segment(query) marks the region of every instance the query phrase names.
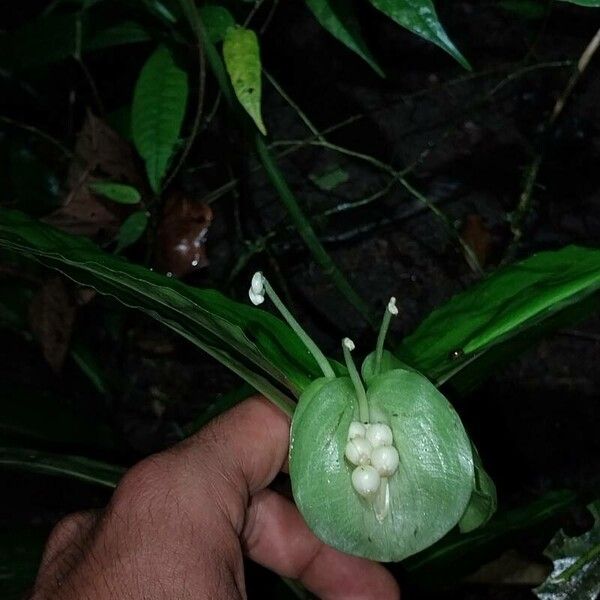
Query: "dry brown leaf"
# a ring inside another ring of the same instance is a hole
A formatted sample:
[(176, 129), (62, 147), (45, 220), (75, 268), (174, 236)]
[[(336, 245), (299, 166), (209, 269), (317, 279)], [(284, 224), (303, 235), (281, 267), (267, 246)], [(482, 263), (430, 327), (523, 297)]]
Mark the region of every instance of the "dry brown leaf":
[(168, 199), (164, 207), (162, 219), (157, 230), (157, 266), (160, 271), (180, 277), (207, 266), (209, 262), (207, 258), (205, 245), (209, 228), (213, 218), (212, 210), (209, 205), (194, 201), (180, 193), (174, 193)]
[(475, 254), (478, 260), (480, 266), (484, 266), (488, 258), (491, 247), (492, 237), (484, 222), (480, 215), (472, 214), (466, 217), (461, 233), (463, 239), (471, 248)]
[(50, 224), (70, 233), (94, 237), (102, 232), (111, 238), (117, 233), (122, 222), (131, 211), (131, 207), (125, 207), (97, 196), (88, 189), (89, 183), (100, 180), (109, 180), (132, 185), (142, 192), (148, 188), (138, 166), (136, 154), (130, 144), (102, 120), (89, 112), (78, 135), (73, 159), (69, 168), (67, 179), (68, 192), (63, 206), (43, 219)]
[(29, 308), (29, 318), (31, 330), (41, 347), (44, 357), (54, 371), (59, 372), (62, 367), (68, 351), (76, 313), (76, 303), (62, 276), (57, 276), (46, 281), (33, 298)]

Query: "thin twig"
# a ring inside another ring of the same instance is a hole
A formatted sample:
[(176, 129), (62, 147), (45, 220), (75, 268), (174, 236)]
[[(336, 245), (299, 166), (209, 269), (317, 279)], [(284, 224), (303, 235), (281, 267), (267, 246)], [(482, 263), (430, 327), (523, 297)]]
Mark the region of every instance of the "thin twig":
[[(533, 203), (533, 193), (544, 156), (543, 146), (534, 156), (526, 172), (524, 186), (515, 210), (510, 217), (511, 229), (513, 236), (502, 260), (502, 264), (506, 264), (512, 261), (516, 257), (523, 234), (523, 228)], [(575, 70), (569, 79), (563, 91), (559, 96), (548, 119), (542, 128), (542, 135), (547, 138), (549, 132), (553, 127), (560, 116), (577, 83), (578, 83), (600, 45), (600, 30), (599, 28), (584, 50), (577, 63)]]

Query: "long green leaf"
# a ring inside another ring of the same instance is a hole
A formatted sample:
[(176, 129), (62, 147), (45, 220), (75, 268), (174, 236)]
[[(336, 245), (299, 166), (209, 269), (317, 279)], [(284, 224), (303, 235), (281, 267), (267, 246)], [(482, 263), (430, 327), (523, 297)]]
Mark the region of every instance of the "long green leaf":
[(433, 3), (429, 0), (369, 0), (373, 6), (410, 31), (437, 45), (447, 52), (466, 68), (471, 69), (468, 62), (448, 37), (437, 16)]
[(215, 352), (227, 352), (240, 363), (254, 365), (297, 393), (320, 373), (317, 365), (302, 343), (286, 324), (265, 311), (232, 301), (216, 291), (192, 287), (101, 251), (88, 240), (69, 235), (27, 217), (17, 211), (0, 210), (0, 246), (31, 256), (51, 267), (60, 270), (76, 281), (113, 296), (126, 305), (143, 311), (177, 331), (191, 341), (220, 360)]
[(266, 136), (266, 129), (262, 119), (261, 110), (261, 69), (260, 52), (257, 35), (251, 30), (235, 26), (227, 30), (223, 44), (223, 56), (226, 68), (230, 78), (232, 86), (240, 103), (254, 122), (261, 133)]
[(143, 67), (135, 88), (132, 109), (132, 133), (135, 146), (145, 162), (149, 183), (155, 194), (160, 192), (162, 182), (177, 145), (185, 113), (188, 95), (188, 86), (187, 75), (176, 63), (169, 49), (160, 45), (149, 58)]
[(445, 381), (472, 361), (479, 360), (489, 351), (502, 342), (508, 342), (518, 334), (522, 334), (576, 304), (584, 301), (600, 289), (600, 250), (572, 246), (556, 251), (542, 252), (514, 265), (499, 270), (480, 283), (457, 295), (425, 319), (414, 332), (404, 340), (397, 350), (399, 357), (434, 380)]
[(42, 474), (63, 476), (109, 488), (115, 487), (125, 471), (123, 467), (118, 466), (79, 456), (63, 455), (22, 448), (2, 447), (0, 451), (0, 466), (8, 468), (33, 472)]
[(362, 36), (358, 19), (355, 13), (353, 3), (346, 0), (306, 0), (307, 5), (321, 25), (326, 30), (343, 44), (367, 62), (378, 75), (385, 77), (384, 73), (367, 46)]

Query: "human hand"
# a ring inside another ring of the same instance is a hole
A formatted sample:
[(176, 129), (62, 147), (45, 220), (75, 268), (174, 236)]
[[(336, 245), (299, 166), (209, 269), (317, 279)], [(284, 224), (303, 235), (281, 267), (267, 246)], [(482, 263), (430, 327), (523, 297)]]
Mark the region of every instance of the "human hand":
[(323, 599), (390, 600), (400, 597), (398, 587), (391, 575), (380, 565), (367, 560), (346, 555), (323, 544), (309, 530), (293, 503), (267, 487), (286, 463), (289, 439), (289, 420), (282, 412), (263, 398), (253, 397), (210, 423), (194, 436), (166, 451), (146, 459), (128, 471), (118, 486), (107, 508), (101, 513), (79, 513), (66, 517), (53, 531), (47, 544), (31, 600), (179, 599), (234, 599), (246, 597), (242, 554), (283, 576), (299, 580), (316, 595)]

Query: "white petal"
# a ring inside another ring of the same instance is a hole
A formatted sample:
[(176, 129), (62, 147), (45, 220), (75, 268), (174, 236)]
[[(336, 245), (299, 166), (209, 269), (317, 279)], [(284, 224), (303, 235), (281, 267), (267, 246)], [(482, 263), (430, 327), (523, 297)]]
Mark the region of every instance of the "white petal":
[(258, 294), (256, 294), (250, 287), (249, 292), (249, 297), (252, 303), (257, 306), (263, 303), (264, 301), (264, 295)]
[(380, 446), (375, 448), (374, 448), (371, 454), (371, 462), (373, 466), (378, 472), (381, 477), (389, 477), (395, 473), (399, 465), (399, 454), (395, 447), (391, 446)]
[(346, 348), (351, 351), (352, 351), (355, 349), (355, 345), (353, 341), (349, 338), (347, 338), (347, 337), (343, 339), (343, 343)]
[(251, 282), (251, 288), (255, 295), (264, 295), (264, 277), (262, 272), (256, 272), (253, 276)]
[(367, 465), (370, 461), (370, 456), (373, 449), (371, 444), (363, 437), (357, 437), (348, 441), (345, 450), (345, 455), (349, 462), (355, 465)]
[(393, 441), (393, 434), (391, 429), (388, 425), (381, 423), (375, 423), (370, 425), (367, 429), (366, 437), (372, 445), (374, 447), (391, 445)]
[(368, 466), (358, 466), (351, 474), (352, 484), (357, 493), (364, 497), (369, 498), (373, 497), (377, 492), (379, 488), (381, 479), (377, 471), (372, 466), (366, 465)]
[(357, 437), (361, 437), (364, 438), (366, 434), (366, 428), (363, 423), (357, 421), (353, 421), (349, 426), (348, 437), (349, 440), (353, 439)]

